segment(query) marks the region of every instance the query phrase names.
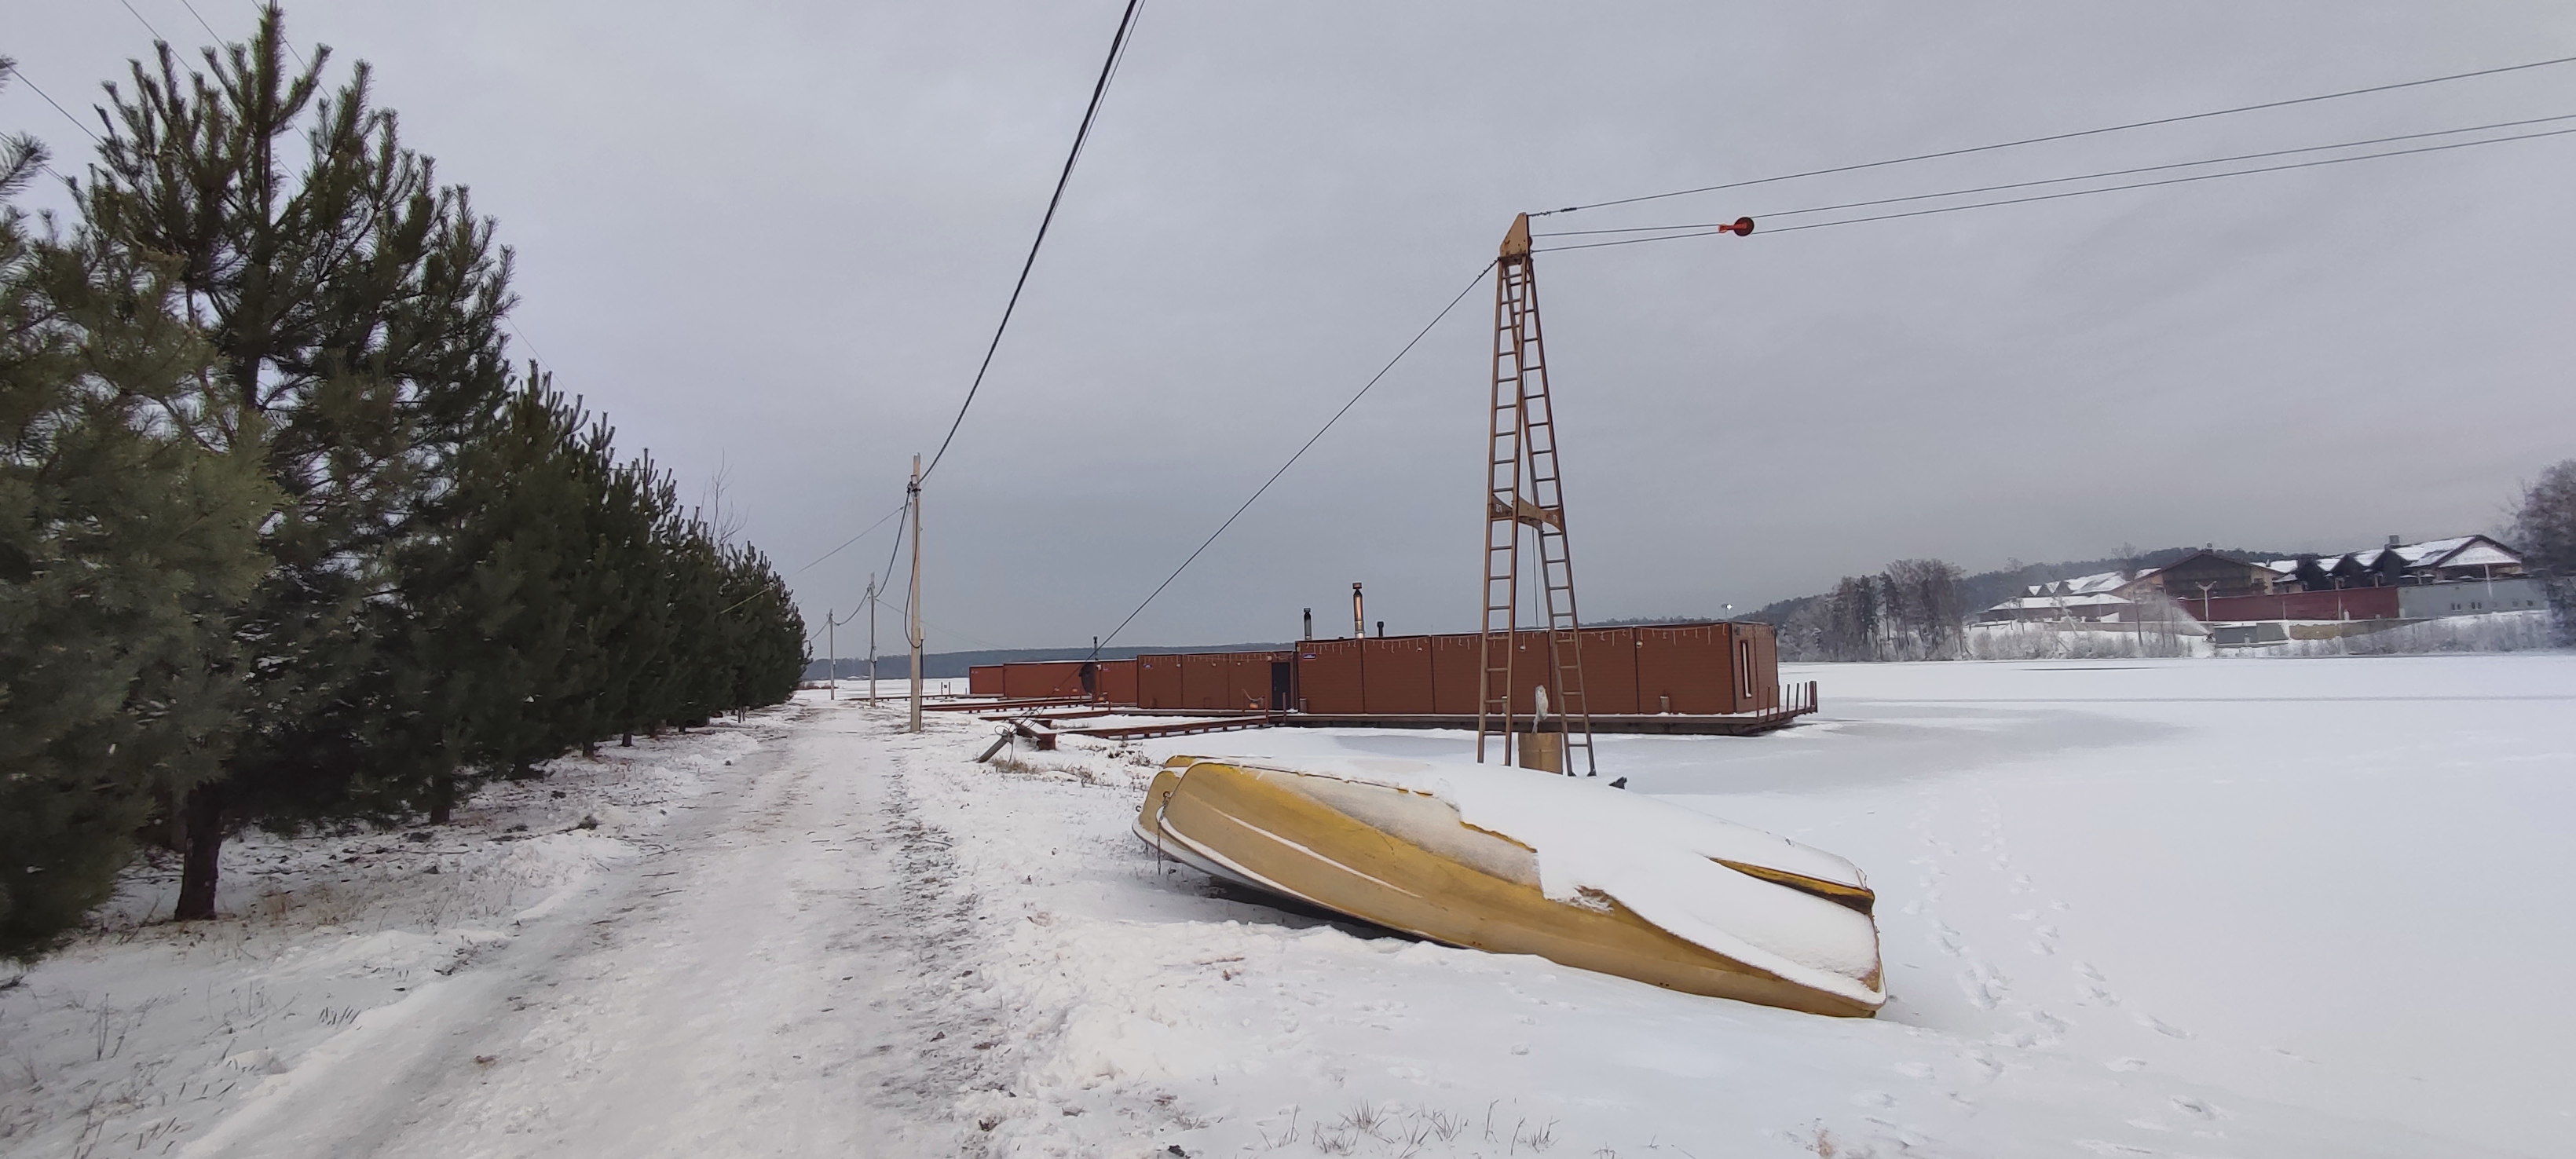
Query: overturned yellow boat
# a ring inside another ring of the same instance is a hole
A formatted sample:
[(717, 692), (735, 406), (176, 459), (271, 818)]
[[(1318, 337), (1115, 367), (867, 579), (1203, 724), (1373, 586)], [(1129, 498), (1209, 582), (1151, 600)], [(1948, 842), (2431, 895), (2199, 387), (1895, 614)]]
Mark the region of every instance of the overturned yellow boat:
[(1871, 1017), (1886, 1000), (1870, 891), (1858, 868), (1832, 854), (1601, 783), (1506, 767), (1371, 758), (1299, 759), (1176, 757), (1156, 775), (1138, 816), (1135, 832), (1162, 854), (1220, 878), (1445, 943), (1505, 953), (1522, 953), (1688, 992), (1836, 1016)]

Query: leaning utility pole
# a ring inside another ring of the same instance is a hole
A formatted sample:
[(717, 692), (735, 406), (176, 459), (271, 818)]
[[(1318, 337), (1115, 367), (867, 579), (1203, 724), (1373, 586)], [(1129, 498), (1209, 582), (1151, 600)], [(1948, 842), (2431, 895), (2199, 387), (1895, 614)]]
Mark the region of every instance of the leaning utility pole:
[(920, 456), (916, 454), (907, 494), (912, 526), (912, 556), (911, 589), (907, 603), (909, 607), (910, 679), (911, 700), (909, 731), (916, 733), (922, 732), (923, 658), (921, 560), (921, 477)]

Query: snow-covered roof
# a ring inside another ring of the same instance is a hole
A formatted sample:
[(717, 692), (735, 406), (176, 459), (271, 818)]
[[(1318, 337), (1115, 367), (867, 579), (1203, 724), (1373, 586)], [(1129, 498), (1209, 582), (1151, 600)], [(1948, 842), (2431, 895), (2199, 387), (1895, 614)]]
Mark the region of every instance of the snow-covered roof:
[(2454, 554), (2439, 560), (2441, 566), (2450, 567), (2518, 565), (2523, 561), (2491, 543), (2482, 541), (2473, 543)]
[(2116, 590), (2132, 582), (2133, 577), (2123, 572), (2113, 571), (2081, 576), (2040, 585), (2029, 589), (2031, 595), (2037, 596), (2061, 594), (2070, 595), (2082, 595), (2104, 593)]
[(1995, 606), (1999, 608), (2013, 607), (2019, 608), (2097, 606), (2110, 605), (2125, 605), (2133, 602), (2120, 596), (2103, 593), (2081, 595), (2055, 596), (2031, 596), (2012, 599)]
[(2129, 606), (2133, 601), (2116, 595), (2098, 594), (2060, 596), (2032, 595), (2007, 599), (1985, 610), (1990, 612), (2041, 609), (2048, 610)]
[[(2319, 553), (2314, 562), (2321, 568), (2331, 571), (2348, 562), (2359, 568), (2370, 569), (2382, 566), (2392, 553), (2400, 566), (2410, 568), (2520, 565), (2522, 560), (2483, 535), (2469, 535), (2388, 547), (2377, 547), (2339, 554)], [(2300, 559), (2270, 561), (2267, 566), (2276, 571), (2295, 572), (2302, 563)]]
[(2440, 562), (2444, 558), (2482, 537), (2472, 536), (2463, 536), (2414, 544), (2402, 545), (2392, 549), (2408, 566), (2426, 566)]

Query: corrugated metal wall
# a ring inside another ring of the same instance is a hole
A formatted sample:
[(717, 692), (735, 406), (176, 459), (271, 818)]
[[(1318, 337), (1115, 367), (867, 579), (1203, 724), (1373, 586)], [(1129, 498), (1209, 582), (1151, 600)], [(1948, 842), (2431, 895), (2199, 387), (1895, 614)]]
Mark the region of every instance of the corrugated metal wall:
[(1139, 703), (1139, 661), (1132, 660), (1101, 661), (1098, 679), (1098, 694), (1111, 705), (1132, 706)]
[(1361, 713), (1370, 711), (1363, 697), (1364, 681), (1363, 647), (1368, 641), (1346, 639), (1304, 641), (1293, 654), (1297, 657), (1296, 693), (1302, 711), (1329, 714)]
[(1732, 635), (1727, 624), (1709, 624), (1671, 627), (1639, 627), (1636, 631), (1636, 688), (1640, 712), (1666, 711), (1683, 714), (1718, 714), (1736, 710)]
[[(1093, 690), (1113, 704), (1200, 712), (1296, 707), (1315, 714), (1475, 715), (1482, 661), (1481, 636), (1468, 634), (1304, 641), (1295, 651), (1149, 655), (1099, 664)], [(1778, 663), (1774, 631), (1757, 622), (1586, 629), (1581, 638), (1588, 711), (1595, 715), (1737, 713), (1777, 707)], [(978, 693), (1034, 698), (1083, 695), (1080, 660), (973, 667), (969, 686)], [(1520, 632), (1513, 670), (1513, 712), (1528, 714), (1548, 676), (1547, 637), (1541, 632)], [(1277, 695), (1274, 665), (1293, 664), (1292, 693)]]
[(1588, 629), (1582, 633), (1582, 668), (1588, 712), (1600, 715), (1621, 715), (1639, 713), (1637, 690), (1637, 654), (1636, 632), (1631, 627)]
[(1141, 655), (1136, 659), (1137, 671), (1138, 707), (1156, 709), (1179, 709), (1184, 707), (1182, 658), (1176, 654)]
[(1369, 639), (1361, 642), (1362, 692), (1370, 713), (1428, 714), (1435, 711), (1435, 677), (1430, 636)]

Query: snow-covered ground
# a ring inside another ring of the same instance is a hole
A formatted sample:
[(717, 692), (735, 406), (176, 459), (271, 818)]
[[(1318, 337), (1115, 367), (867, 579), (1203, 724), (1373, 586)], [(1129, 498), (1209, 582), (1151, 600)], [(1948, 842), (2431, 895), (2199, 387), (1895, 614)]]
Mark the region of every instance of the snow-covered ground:
[[(1770, 738), (1605, 737), (1600, 760), (1639, 790), (1800, 839), (1858, 861), (1877, 886), (1892, 1002), (1877, 1021), (1830, 1020), (1685, 995), (1551, 965), (1419, 943), (1236, 897), (1140, 848), (1128, 830), (1143, 781), (1169, 753), (1460, 755), (1461, 734), (1269, 730), (1122, 745), (1086, 738), (976, 766), (995, 726), (945, 712), (908, 737), (898, 707), (802, 699), (742, 724), (558, 764), (548, 781), (496, 786), (440, 831), (245, 843), (230, 864), (225, 921), (185, 927), (120, 920), (0, 992), (0, 1151), (18, 1155), (1209, 1155), (2556, 1155), (2570, 1150), (2576, 1016), (2557, 997), (2576, 931), (2563, 894), (2576, 869), (2564, 821), (2576, 804), (2576, 656), (2519, 656), (1815, 666), (1826, 711)], [(167, 912), (166, 881), (142, 872), (120, 913)]]

